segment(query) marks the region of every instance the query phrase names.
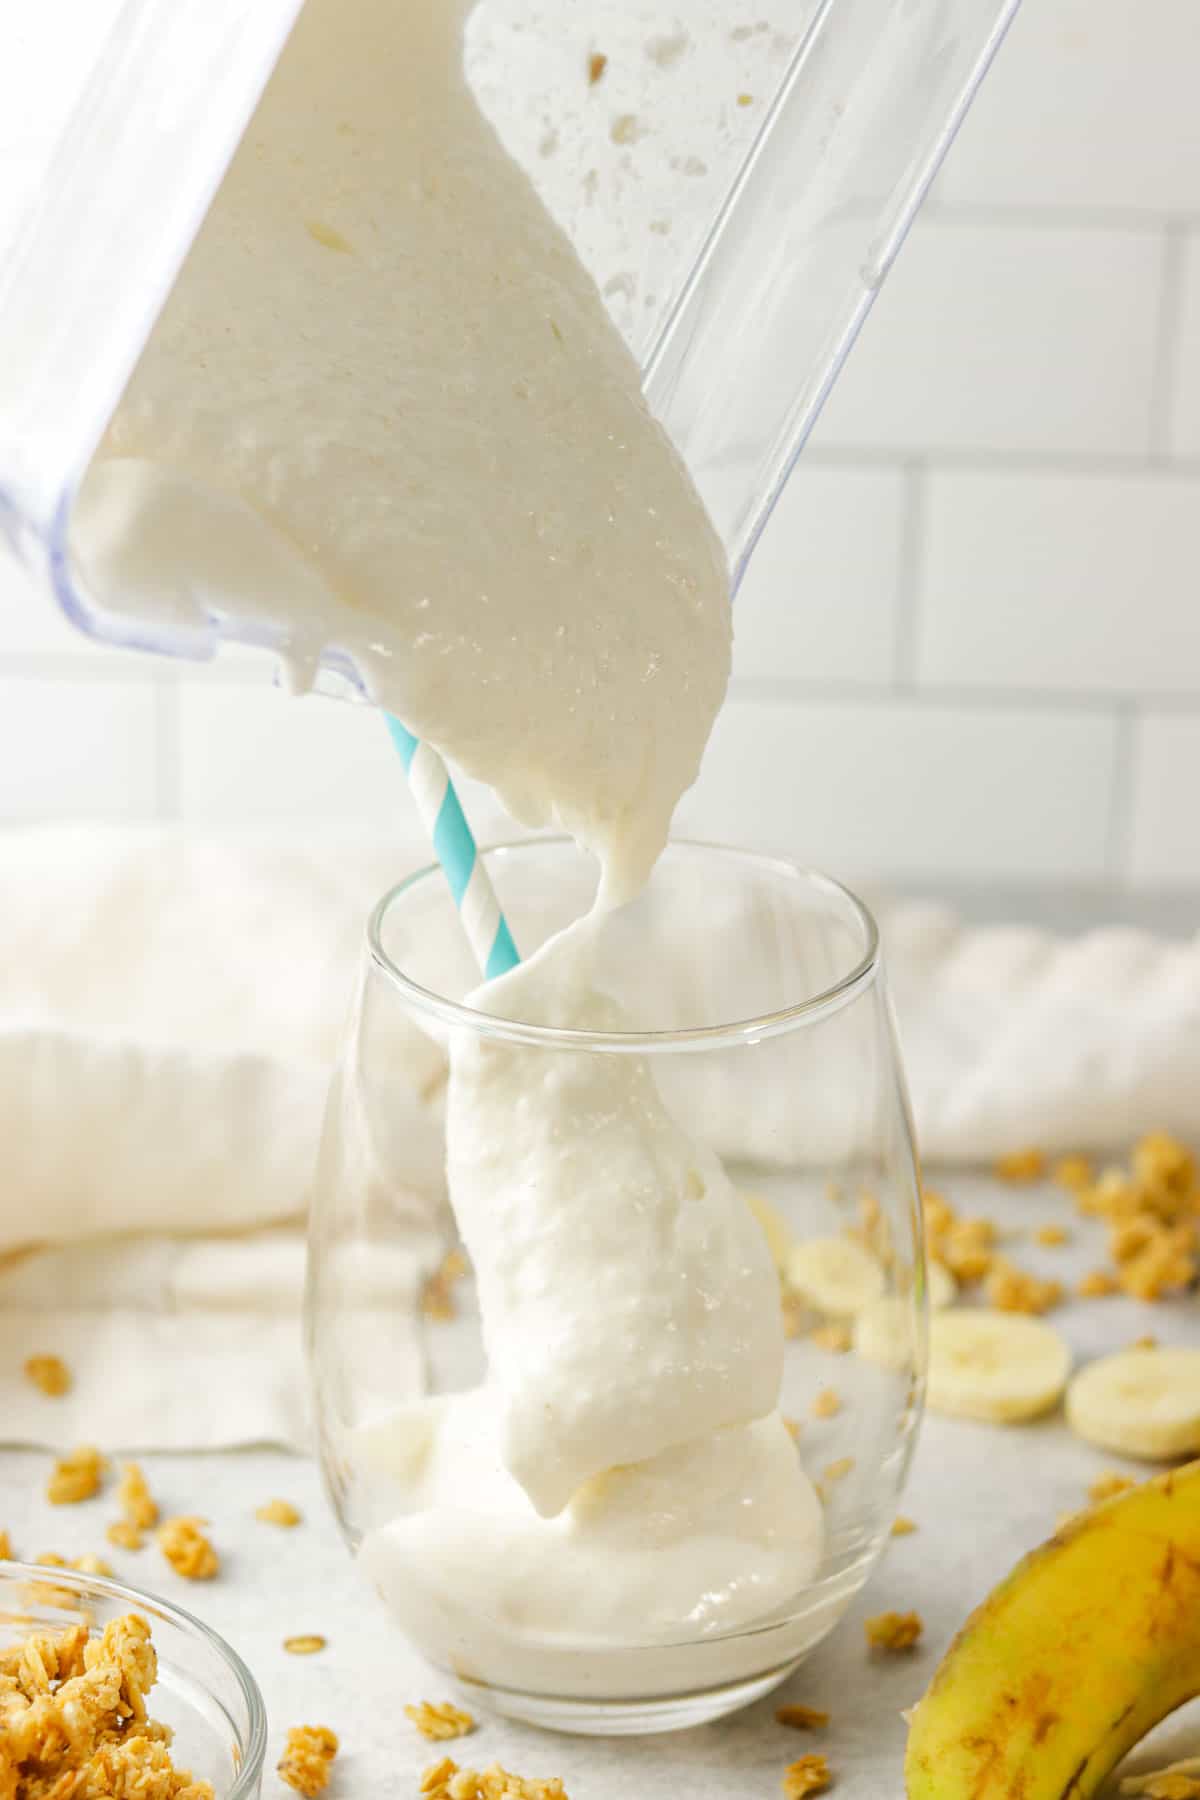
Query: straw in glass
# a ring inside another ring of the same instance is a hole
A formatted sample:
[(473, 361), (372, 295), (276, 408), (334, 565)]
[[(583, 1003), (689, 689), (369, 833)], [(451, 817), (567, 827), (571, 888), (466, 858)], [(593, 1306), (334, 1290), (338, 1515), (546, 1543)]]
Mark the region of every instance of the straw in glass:
[(521, 960), (445, 763), (429, 744), (418, 739), (393, 715), (384, 714), (386, 725), (403, 763), (418, 812), (431, 838), (434, 852), (444, 872), (472, 950), (483, 975), (488, 981), (514, 967)]

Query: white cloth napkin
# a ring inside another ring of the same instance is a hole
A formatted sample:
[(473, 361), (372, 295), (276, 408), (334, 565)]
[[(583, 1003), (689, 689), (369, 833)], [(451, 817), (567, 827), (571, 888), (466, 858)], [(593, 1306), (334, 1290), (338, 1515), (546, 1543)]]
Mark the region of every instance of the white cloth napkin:
[[(421, 848), (198, 841), (173, 830), (54, 827), (0, 835), (0, 1139), (6, 1152), (0, 1195), (0, 1440), (182, 1448), (305, 1438), (296, 1317), (303, 1260), (302, 1232), (328, 1080), (352, 993), (367, 911), (382, 891), (424, 858)], [(920, 1139), (926, 1162), (982, 1161), (1021, 1144), (1120, 1152), (1137, 1133), (1156, 1126), (1194, 1137), (1200, 1105), (1200, 938), (1174, 944), (1122, 929), (1067, 940), (1029, 928), (966, 928), (945, 908), (907, 904), (879, 907)], [(51, 1404), (19, 1376), (28, 1353), (57, 1350), (75, 1369), (74, 1393)], [(743, 1112), (734, 1096), (725, 1100), (731, 1137)]]

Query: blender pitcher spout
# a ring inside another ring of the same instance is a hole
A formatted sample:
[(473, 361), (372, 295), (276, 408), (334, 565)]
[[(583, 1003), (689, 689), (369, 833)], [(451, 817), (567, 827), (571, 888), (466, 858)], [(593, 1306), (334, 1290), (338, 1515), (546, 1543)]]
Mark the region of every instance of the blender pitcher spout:
[(773, 105), (649, 358), (644, 379), (649, 403), (683, 455), (729, 553), (735, 587), (903, 240), (1020, 3), (1011, 0), (821, 0), (788, 68)]

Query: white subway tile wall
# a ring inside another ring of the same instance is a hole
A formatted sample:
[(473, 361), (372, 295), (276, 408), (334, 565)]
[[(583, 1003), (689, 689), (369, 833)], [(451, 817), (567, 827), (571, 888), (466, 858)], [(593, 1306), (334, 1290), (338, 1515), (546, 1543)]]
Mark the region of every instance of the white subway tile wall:
[[(1200, 889), (1200, 109), (1194, 97), (1200, 42), (1199, 0), (1029, 0), (763, 540), (737, 602), (734, 691), (680, 823), (691, 831), (763, 843), (864, 880)], [(408, 803), (384, 733), (369, 713), (319, 698), (295, 703), (270, 692), (255, 660), (239, 657), (202, 671), (94, 649), (62, 625), (19, 573), (0, 559), (0, 821), (58, 817), (179, 818), (205, 827), (332, 826), (393, 830)], [(484, 833), (501, 823), (486, 796), (472, 786), (468, 802)]]

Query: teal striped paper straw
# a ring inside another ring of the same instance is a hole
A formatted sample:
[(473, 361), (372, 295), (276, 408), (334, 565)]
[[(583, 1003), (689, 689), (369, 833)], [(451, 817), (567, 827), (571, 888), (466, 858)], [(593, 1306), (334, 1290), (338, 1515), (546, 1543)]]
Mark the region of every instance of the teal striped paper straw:
[(420, 817), (431, 835), (434, 852), (444, 872), (466, 933), (482, 973), (488, 981), (514, 967), (521, 960), (444, 761), (431, 746), (413, 736), (395, 716), (384, 713), (385, 724), (402, 760)]

